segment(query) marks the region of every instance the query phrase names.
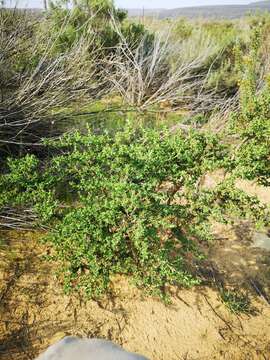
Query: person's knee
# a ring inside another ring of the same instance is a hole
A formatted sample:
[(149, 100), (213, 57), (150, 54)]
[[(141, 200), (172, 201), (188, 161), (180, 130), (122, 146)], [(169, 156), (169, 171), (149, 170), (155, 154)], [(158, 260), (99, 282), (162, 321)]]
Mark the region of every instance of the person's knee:
[(78, 360), (76, 359), (85, 360), (147, 360), (146, 358), (140, 355), (133, 353), (128, 352), (124, 350), (120, 347), (109, 341), (96, 339), (81, 339), (69, 336), (64, 338), (55, 344), (49, 347), (44, 353), (39, 356), (36, 360)]

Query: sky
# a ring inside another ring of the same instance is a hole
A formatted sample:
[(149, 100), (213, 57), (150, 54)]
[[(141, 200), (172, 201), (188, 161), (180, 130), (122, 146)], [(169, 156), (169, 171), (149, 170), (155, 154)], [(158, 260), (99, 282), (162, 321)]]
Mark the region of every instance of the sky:
[(165, 0), (115, 0), (115, 2), (119, 7), (130, 8), (176, 8), (190, 6), (216, 5), (233, 4), (248, 4), (254, 0)]
[[(175, 8), (191, 6), (216, 5), (233, 4), (247, 4), (251, 2), (255, 2), (257, 0), (115, 0), (115, 4), (119, 7), (126, 8), (169, 8)], [(41, 0), (14, 0), (20, 4), (20, 8), (23, 3), (23, 6), (35, 8), (42, 7), (43, 1)], [(15, 2), (11, 0), (6, 0), (6, 3)]]

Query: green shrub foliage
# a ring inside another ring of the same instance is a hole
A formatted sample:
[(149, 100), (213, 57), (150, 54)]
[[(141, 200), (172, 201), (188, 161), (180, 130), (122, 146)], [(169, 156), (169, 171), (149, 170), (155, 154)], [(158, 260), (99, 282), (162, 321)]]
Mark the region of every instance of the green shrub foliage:
[[(262, 53), (262, 40), (264, 28), (260, 25), (252, 29), (249, 53), (245, 55), (241, 54), (239, 65), (239, 75), (240, 79), (239, 84), (239, 110), (232, 114), (231, 128), (234, 133), (239, 139), (239, 143), (236, 149), (235, 161), (236, 173), (242, 177), (250, 180), (257, 179), (259, 183), (266, 186), (270, 185), (270, 85), (270, 79), (268, 74), (265, 74), (264, 79), (260, 79), (260, 73), (258, 67)], [(263, 85), (258, 86), (259, 80)]]
[[(50, 2), (50, 9), (47, 15), (47, 21), (43, 23), (45, 34), (50, 28), (50, 34), (55, 40), (55, 50), (56, 54), (64, 52), (82, 37), (89, 39), (89, 46), (95, 49), (102, 49), (100, 57), (110, 54), (115, 51), (115, 49), (121, 40), (121, 33), (126, 40), (129, 46), (136, 48), (143, 39), (146, 41), (146, 45), (151, 45), (153, 41), (154, 35), (147, 31), (144, 26), (127, 20), (127, 12), (115, 7), (113, 1), (105, 0), (88, 1), (80, 0), (76, 1), (72, 9), (68, 9), (64, 8), (62, 3)], [(115, 27), (112, 23), (112, 17), (115, 24), (119, 31), (116, 31)]]
[(31, 154), (21, 159), (9, 160), (7, 164), (6, 173), (0, 177), (1, 207), (9, 205), (32, 208), (43, 222), (51, 226), (52, 230), (47, 238), (54, 245), (57, 259), (62, 261), (66, 284), (66, 289), (75, 288), (83, 288), (89, 296), (98, 296), (106, 290), (114, 273), (130, 275), (136, 284), (154, 293), (160, 293), (168, 283), (190, 286), (199, 282), (187, 269), (190, 259), (201, 258), (198, 242), (210, 239), (209, 221), (214, 218), (229, 222), (233, 215), (252, 218), (256, 220), (261, 219), (265, 210), (258, 201), (233, 188), (231, 182), (226, 182), (211, 190), (202, 190), (199, 184), (202, 176), (206, 171), (228, 166), (229, 160), (227, 148), (221, 144), (219, 137), (196, 133), (172, 135), (167, 131), (136, 128), (119, 132), (114, 136), (76, 133), (64, 136), (60, 141), (47, 143), (48, 147), (59, 153), (42, 163)]

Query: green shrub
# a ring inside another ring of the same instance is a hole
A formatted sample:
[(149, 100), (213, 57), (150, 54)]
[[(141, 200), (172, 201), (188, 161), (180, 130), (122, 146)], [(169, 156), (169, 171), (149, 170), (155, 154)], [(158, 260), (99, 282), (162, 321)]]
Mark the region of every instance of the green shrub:
[(236, 174), (250, 180), (257, 179), (259, 183), (266, 186), (270, 186), (270, 110), (269, 106), (270, 102), (270, 79), (268, 74), (264, 77), (261, 88), (258, 88), (259, 74), (258, 67), (262, 42), (262, 31), (261, 26), (253, 28), (249, 53), (246, 55), (241, 54), (239, 62), (240, 79), (239, 83), (240, 87), (239, 91), (240, 103), (239, 111), (232, 114), (231, 125), (231, 130), (239, 137), (239, 144), (237, 147), (235, 156)]
[(182, 40), (189, 38), (192, 34), (194, 27), (193, 29), (193, 24), (189, 21), (188, 21), (184, 18), (180, 18), (176, 23), (173, 30), (173, 34), (178, 40), (180, 39), (184, 39)]
[(113, 275), (119, 273), (131, 276), (137, 285), (157, 294), (168, 284), (176, 284), (190, 286), (199, 282), (188, 270), (190, 258), (195, 259), (201, 256), (196, 242), (211, 239), (209, 228), (211, 218), (227, 220), (233, 209), (241, 209), (239, 215), (245, 215), (248, 209), (251, 218), (260, 218), (264, 209), (253, 199), (237, 190), (231, 190), (231, 184), (224, 184), (213, 190), (201, 190), (198, 186), (201, 177), (206, 171), (225, 166), (229, 160), (227, 150), (221, 143), (218, 137), (196, 133), (172, 135), (165, 131), (138, 128), (117, 133), (113, 138), (106, 134), (97, 136), (91, 133), (84, 135), (77, 133), (65, 136), (58, 142), (47, 143), (51, 148), (61, 153), (42, 163), (31, 154), (20, 160), (9, 160), (5, 174), (0, 177), (1, 207), (6, 205), (32, 208), (42, 221), (54, 228), (47, 238), (54, 246), (57, 259), (62, 261), (66, 284), (66, 288), (82, 288), (89, 296), (97, 296), (106, 290)]
[(221, 298), (223, 302), (226, 306), (232, 313), (237, 314), (237, 315), (242, 313), (247, 314), (249, 314), (253, 312), (250, 299), (249, 299), (248, 295), (236, 290), (226, 290), (222, 289), (220, 293)]
[[(47, 19), (42, 26), (44, 32), (47, 33), (49, 28), (51, 36), (55, 38), (55, 43), (54, 47), (56, 53), (60, 53), (64, 52), (73, 45), (76, 41), (82, 37), (89, 39), (89, 46), (97, 50), (102, 49), (101, 58), (104, 54), (113, 52), (121, 40), (121, 32), (129, 45), (136, 47), (145, 36), (149, 42), (153, 41), (153, 35), (148, 32), (142, 24), (131, 23), (127, 19), (127, 12), (116, 8), (113, 1), (106, 0), (86, 1), (82, 0), (76, 2), (75, 6), (71, 9), (66, 9), (60, 4), (50, 2), (50, 9), (47, 15)], [(118, 32), (112, 22), (112, 18), (120, 32)]]

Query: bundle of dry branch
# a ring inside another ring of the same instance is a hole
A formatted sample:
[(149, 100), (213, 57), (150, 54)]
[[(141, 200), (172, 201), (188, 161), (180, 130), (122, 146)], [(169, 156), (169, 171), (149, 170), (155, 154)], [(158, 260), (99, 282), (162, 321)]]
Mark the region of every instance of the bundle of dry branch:
[[(56, 37), (45, 37), (37, 32), (32, 33), (33, 20), (29, 18), (32, 14), (22, 13), (16, 13), (16, 22), (7, 28), (6, 24), (11, 22), (12, 14), (7, 10), (2, 9), (0, 15), (0, 41), (1, 45), (0, 64), (1, 81), (0, 86), (2, 95), (0, 99), (0, 143), (17, 145), (21, 147), (36, 144), (44, 137), (58, 135), (60, 129), (56, 125), (57, 121), (63, 119), (65, 114), (74, 112), (74, 104), (80, 104), (80, 107), (98, 98), (107, 91), (108, 86), (102, 79), (100, 68), (97, 64), (100, 50), (90, 45), (94, 40), (94, 36), (81, 36), (68, 48), (64, 52), (55, 54), (55, 43), (68, 24), (68, 21), (64, 22), (63, 27)], [(31, 46), (31, 60), (34, 64), (21, 64), (26, 46)], [(16, 68), (16, 62), (20, 63)]]

